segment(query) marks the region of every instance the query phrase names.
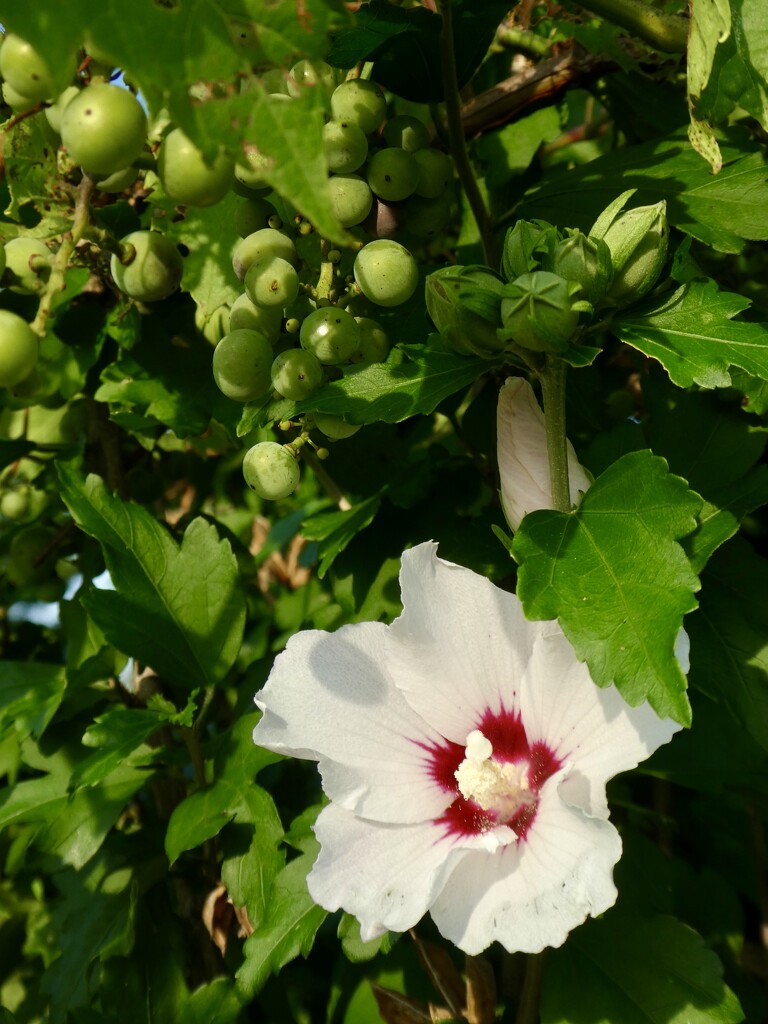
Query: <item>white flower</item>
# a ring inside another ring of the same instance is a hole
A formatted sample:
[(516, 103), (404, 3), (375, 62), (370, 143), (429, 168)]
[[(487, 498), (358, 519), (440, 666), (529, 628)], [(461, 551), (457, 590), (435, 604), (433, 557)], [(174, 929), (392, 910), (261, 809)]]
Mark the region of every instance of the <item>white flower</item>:
[(572, 927), (610, 907), (617, 898), (611, 872), (621, 853), (621, 840), (609, 819), (604, 786), (613, 775), (636, 766), (681, 727), (670, 720), (661, 720), (647, 704), (631, 708), (614, 688), (598, 689), (555, 622), (526, 622), (518, 599), (468, 570), (437, 558), (435, 545), (428, 542), (404, 553), (401, 566), (402, 614), (392, 625), (358, 622), (332, 634), (311, 630), (292, 637), (255, 702), (264, 713), (253, 734), (256, 743), (281, 753), (317, 760), (329, 802), (314, 826), (322, 850), (307, 880), (313, 900), (330, 911), (342, 908), (359, 918), (363, 940), (413, 927), (428, 910), (441, 933), (468, 954), (478, 954), (496, 939), (508, 950), (532, 952), (562, 944)]
[[(500, 389), (497, 411), (497, 455), (500, 473), (502, 506), (510, 526), (515, 531), (527, 513), (540, 509), (553, 508), (553, 502), (548, 461), (544, 414), (529, 383), (522, 377), (510, 377)], [(572, 445), (567, 442), (571, 500), (575, 503), (592, 482), (587, 472), (579, 463)]]

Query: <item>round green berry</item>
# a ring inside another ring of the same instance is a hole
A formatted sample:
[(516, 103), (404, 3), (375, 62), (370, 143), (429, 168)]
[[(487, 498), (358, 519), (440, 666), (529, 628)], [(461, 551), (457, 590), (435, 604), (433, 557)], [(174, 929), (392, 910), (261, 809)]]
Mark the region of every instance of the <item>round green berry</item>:
[(373, 198), (371, 190), (366, 182), (359, 176), (353, 174), (333, 175), (329, 180), (332, 210), (342, 226), (349, 227), (359, 224), (366, 218), (371, 209)]
[(368, 154), (368, 142), (365, 134), (357, 124), (350, 122), (333, 120), (326, 123), (323, 128), (323, 148), (326, 161), (329, 171), (338, 174), (349, 174), (359, 169), (365, 161)]
[(38, 355), (38, 339), (27, 323), (19, 316), (11, 311), (0, 309), (0, 387), (12, 387), (24, 380), (31, 374), (35, 367)]
[(24, 295), (31, 295), (39, 292), (50, 275), (50, 267), (51, 253), (41, 240), (25, 236), (20, 236), (7, 242), (4, 247), (5, 267), (5, 282), (9, 290)]
[(158, 151), (157, 162), (158, 173), (166, 193), (175, 201), (192, 207), (205, 207), (219, 202), (229, 190), (233, 180), (234, 163), (226, 153), (220, 151), (212, 162), (206, 162), (202, 153), (180, 129), (174, 129), (163, 141)]
[(0, 75), (18, 95), (26, 98), (28, 107), (48, 98), (53, 94), (53, 81), (47, 64), (28, 42), (13, 34), (7, 34), (0, 47)]
[(255, 400), (265, 395), (271, 387), (271, 368), (273, 360), (272, 346), (265, 336), (256, 331), (244, 329), (237, 329), (226, 335), (217, 345), (213, 355), (213, 376), (218, 387), (228, 397), (239, 402), (247, 402)]
[(333, 365), (348, 361), (354, 354), (359, 346), (360, 330), (355, 318), (344, 309), (334, 306), (327, 306), (316, 310), (306, 317), (301, 326), (300, 333), (300, 342), (303, 349), (313, 353), (322, 364)]
[(360, 425), (347, 423), (342, 417), (329, 414), (316, 413), (314, 416), (315, 424), (320, 431), (327, 437), (332, 440), (336, 440), (345, 439), (352, 436), (360, 430)]
[(127, 262), (123, 263), (115, 253), (111, 256), (110, 271), (113, 279), (120, 291), (139, 302), (152, 302), (166, 298), (178, 288), (183, 274), (183, 263), (181, 255), (171, 241), (157, 232), (139, 230), (129, 234), (120, 241), (124, 248), (132, 247), (133, 252), (128, 254)]
[(270, 308), (282, 309), (295, 301), (299, 291), (299, 279), (296, 269), (286, 260), (278, 256), (268, 256), (258, 260), (249, 267), (244, 280), (245, 292), (255, 305)]
[(241, 239), (237, 244), (233, 253), (232, 262), (235, 272), (240, 279), (244, 279), (249, 268), (257, 261), (269, 257), (278, 257), (295, 266), (298, 261), (297, 251), (293, 242), (286, 234), (273, 228), (262, 228)]
[(67, 104), (61, 119), (61, 141), (74, 162), (90, 173), (105, 176), (132, 164), (143, 150), (147, 131), (147, 115), (132, 92), (115, 85), (100, 83), (86, 87)]
[(386, 101), (378, 86), (366, 79), (353, 79), (343, 83), (336, 88), (331, 97), (331, 110), (334, 119), (357, 124), (366, 135), (377, 130), (386, 115)]
[(418, 284), (418, 268), (415, 258), (403, 245), (388, 239), (380, 239), (369, 243), (358, 252), (353, 267), (355, 280), (363, 295), (375, 304), (388, 307), (404, 303), (413, 295)]
[(257, 443), (246, 452), (243, 462), (243, 472), (246, 484), (263, 499), (272, 500), (279, 500), (287, 497), (295, 491), (299, 483), (300, 473), (297, 459), (287, 447), (275, 442), (267, 442)]
[(272, 386), (277, 393), (292, 401), (300, 401), (309, 397), (325, 381), (322, 366), (313, 353), (300, 349), (289, 349), (276, 356), (271, 369)]

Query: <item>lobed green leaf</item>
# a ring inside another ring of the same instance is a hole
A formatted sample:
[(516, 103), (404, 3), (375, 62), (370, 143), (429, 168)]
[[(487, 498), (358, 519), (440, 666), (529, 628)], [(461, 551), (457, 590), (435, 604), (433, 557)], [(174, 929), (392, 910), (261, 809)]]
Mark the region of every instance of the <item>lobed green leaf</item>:
[(700, 586), (678, 541), (694, 530), (701, 500), (681, 479), (669, 473), (665, 461), (646, 451), (628, 453), (597, 478), (575, 512), (537, 511), (525, 517), (513, 540), (513, 554), (519, 564), (517, 592), (528, 618), (537, 619), (557, 618), (580, 659), (587, 662), (594, 682), (605, 687), (613, 682), (632, 706), (647, 700), (661, 716), (690, 724), (690, 709), (685, 693), (686, 681), (673, 650), (683, 616), (697, 606), (693, 594)]
[(681, 287), (662, 303), (631, 311), (618, 317), (611, 326), (621, 340), (662, 363), (674, 383), (682, 387), (698, 384), (704, 388), (724, 387), (731, 384), (729, 366), (736, 366), (761, 379), (768, 380), (768, 325), (732, 319), (748, 306), (748, 302), (742, 296), (719, 291), (714, 281), (694, 281)]
[(214, 527), (200, 518), (191, 522), (179, 546), (164, 525), (157, 522), (146, 509), (110, 495), (101, 479), (92, 475), (84, 480), (73, 467), (58, 465), (62, 496), (78, 526), (101, 543), (115, 592), (90, 589), (82, 598), (85, 609), (112, 644), (148, 665), (182, 691), (221, 683), (235, 661), (242, 637), (245, 614), (243, 598), (239, 588), (236, 562), (228, 541), (219, 539)]

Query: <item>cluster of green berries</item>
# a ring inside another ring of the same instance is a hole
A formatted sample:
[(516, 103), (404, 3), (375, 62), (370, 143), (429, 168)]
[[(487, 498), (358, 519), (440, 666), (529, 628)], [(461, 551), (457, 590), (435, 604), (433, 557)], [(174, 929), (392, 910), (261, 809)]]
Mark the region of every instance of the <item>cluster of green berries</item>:
[[(213, 360), (213, 376), (221, 392), (237, 402), (263, 401), (271, 396), (298, 402), (307, 399), (328, 380), (338, 378), (345, 366), (384, 361), (391, 345), (385, 331), (377, 319), (353, 314), (356, 295), (383, 309), (399, 306), (413, 296), (419, 279), (417, 262), (409, 249), (383, 232), (381, 210), (394, 204), (423, 212), (406, 218), (412, 235), (425, 237), (442, 230), (449, 216), (453, 168), (447, 156), (429, 147), (429, 134), (423, 123), (407, 115), (386, 120), (386, 100), (375, 83), (357, 78), (335, 85), (335, 71), (326, 65), (301, 61), (284, 79), (270, 82), (270, 87), (286, 86), (274, 101), (288, 100), (306, 86), (328, 89), (331, 117), (324, 126), (324, 146), (334, 213), (343, 226), (357, 232), (361, 244), (357, 252), (343, 252), (323, 244), (323, 264), (332, 273), (321, 289), (315, 260), (303, 258), (308, 248), (301, 244), (312, 228), (298, 216), (286, 225), (266, 197), (265, 164), (259, 151), (249, 151), (247, 163), (235, 165), (236, 189), (242, 198), (235, 217), (241, 238), (234, 248), (233, 267), (245, 290), (228, 309), (218, 311), (200, 325), (216, 344)], [(290, 495), (299, 483), (298, 457), (305, 442), (316, 447), (307, 432), (315, 427), (331, 441), (350, 436), (360, 428), (335, 416), (301, 416), (302, 432), (292, 443), (260, 442), (245, 453), (243, 469), (247, 483), (263, 498), (276, 499)], [(402, 211), (395, 220), (400, 224), (406, 219)]]

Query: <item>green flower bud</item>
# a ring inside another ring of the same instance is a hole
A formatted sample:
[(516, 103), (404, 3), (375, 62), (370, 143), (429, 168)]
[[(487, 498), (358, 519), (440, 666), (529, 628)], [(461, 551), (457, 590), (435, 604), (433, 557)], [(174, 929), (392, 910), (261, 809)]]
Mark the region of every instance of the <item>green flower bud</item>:
[(544, 221), (528, 221), (520, 220), (506, 234), (502, 259), (502, 271), (505, 277), (511, 281), (542, 266), (542, 261), (555, 247), (559, 240), (559, 234), (556, 228)]
[(520, 347), (526, 349), (557, 354), (566, 350), (570, 339), (576, 330), (580, 311), (590, 306), (579, 298), (580, 286), (548, 271), (537, 271), (522, 275), (505, 287), (501, 307), (502, 328), (499, 334), (505, 341), (510, 340)]
[(428, 312), (437, 329), (455, 351), (461, 354), (486, 356), (496, 354), (504, 348), (504, 342), (498, 337), (497, 330), (500, 324), (500, 307), (503, 284), (498, 277), (485, 267), (445, 267), (429, 275), (426, 280), (425, 298)]
[(610, 250), (603, 239), (591, 239), (578, 230), (570, 230), (569, 235), (558, 243), (551, 254), (542, 262), (543, 269), (558, 275), (568, 281), (580, 285), (582, 297), (593, 306), (597, 305), (604, 297), (613, 277), (613, 269)]
[(654, 205), (639, 207), (623, 212), (623, 207), (636, 190), (629, 190), (621, 195), (600, 216), (590, 232), (590, 238), (603, 240), (609, 248), (614, 271), (614, 279), (607, 292), (607, 298), (618, 305), (624, 305), (646, 294), (656, 284), (666, 257), (669, 237), (665, 199)]

